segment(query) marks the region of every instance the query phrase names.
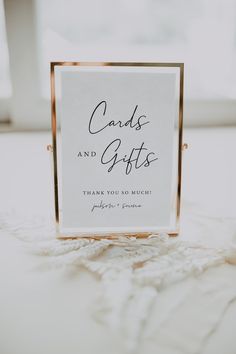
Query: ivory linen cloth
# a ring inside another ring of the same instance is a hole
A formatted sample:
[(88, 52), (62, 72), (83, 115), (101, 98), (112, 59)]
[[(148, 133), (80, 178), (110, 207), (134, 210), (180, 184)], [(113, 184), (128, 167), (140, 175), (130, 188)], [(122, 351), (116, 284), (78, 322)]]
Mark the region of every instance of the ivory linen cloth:
[[(50, 218), (52, 211), (52, 197), (49, 159), (44, 147), (51, 140), (48, 133), (35, 133), (1, 134), (0, 140), (2, 168), (1, 173), (1, 209), (0, 285), (0, 353), (8, 354), (23, 353), (109, 353), (159, 353), (163, 354), (186, 353), (236, 353), (234, 329), (236, 321), (236, 268), (233, 264), (235, 260), (233, 252), (236, 240), (235, 205), (236, 189), (235, 185), (236, 173), (234, 153), (236, 145), (236, 128), (224, 129), (186, 130), (185, 139), (191, 147), (184, 155), (182, 229), (180, 237), (171, 241), (164, 235), (160, 238), (152, 238), (137, 245), (137, 241), (126, 241), (109, 247), (105, 244), (88, 245), (98, 252), (94, 258), (78, 257), (81, 247), (73, 245), (74, 251), (68, 252), (52, 240)], [(133, 262), (134, 257), (141, 257), (146, 264), (146, 269)], [(48, 252), (48, 258), (35, 255), (35, 251), (40, 254)]]

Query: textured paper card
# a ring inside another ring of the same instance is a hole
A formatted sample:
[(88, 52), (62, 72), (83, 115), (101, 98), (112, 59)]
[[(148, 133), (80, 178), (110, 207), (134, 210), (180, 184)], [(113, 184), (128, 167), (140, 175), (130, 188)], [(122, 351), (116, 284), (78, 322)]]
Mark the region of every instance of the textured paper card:
[(61, 228), (62, 232), (137, 232), (152, 231), (160, 229), (166, 230), (170, 228), (171, 220), (173, 180), (173, 167), (176, 156), (176, 147), (174, 143), (176, 132), (175, 122), (178, 115), (178, 88), (179, 83), (177, 72), (152, 68), (91, 68), (72, 67), (60, 69), (60, 91), (61, 98), (58, 107), (61, 124), (61, 143), (60, 150), (61, 158), (59, 186), (60, 194)]

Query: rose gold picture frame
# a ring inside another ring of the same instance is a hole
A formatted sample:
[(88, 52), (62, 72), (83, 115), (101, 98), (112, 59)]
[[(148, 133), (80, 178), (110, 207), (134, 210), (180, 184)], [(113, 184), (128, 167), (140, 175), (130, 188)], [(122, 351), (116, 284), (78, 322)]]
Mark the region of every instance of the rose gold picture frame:
[[(154, 232), (125, 232), (119, 233), (113, 232), (108, 234), (96, 233), (84, 234), (80, 232), (71, 235), (62, 234), (59, 227), (60, 223), (59, 197), (58, 184), (58, 134), (58, 124), (56, 104), (55, 69), (57, 67), (66, 66), (97, 67), (104, 67), (108, 66), (119, 67), (148, 67), (171, 68), (179, 68), (179, 86), (178, 109), (178, 138), (177, 169), (177, 181), (176, 202), (175, 206), (176, 220), (175, 228), (168, 231), (167, 234), (171, 236), (176, 236), (179, 234), (180, 222), (181, 196), (182, 159), (182, 151), (187, 148), (187, 144), (183, 144), (183, 112), (184, 78), (184, 63), (167, 63), (145, 62), (51, 62), (50, 65), (51, 99), (51, 120), (52, 144), (48, 145), (48, 150), (52, 153), (53, 169), (54, 195), (54, 201), (55, 203), (54, 208), (55, 212), (56, 234), (59, 239), (75, 238), (79, 238), (83, 237), (97, 239), (106, 238), (110, 239), (117, 238), (121, 235), (129, 237), (147, 237)], [(157, 230), (154, 234), (163, 233), (163, 232)]]

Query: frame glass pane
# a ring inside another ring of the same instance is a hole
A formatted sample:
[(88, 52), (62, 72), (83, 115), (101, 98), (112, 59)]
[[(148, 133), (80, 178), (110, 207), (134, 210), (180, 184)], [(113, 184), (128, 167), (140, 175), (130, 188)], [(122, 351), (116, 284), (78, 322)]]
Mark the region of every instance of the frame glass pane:
[(52, 125), (53, 139), (56, 219), (58, 227), (58, 236), (64, 237), (91, 236), (108, 236), (122, 234), (144, 236), (154, 232), (166, 232), (177, 235), (180, 209), (182, 129), (183, 109), (183, 64), (153, 63), (52, 63), (51, 69), (52, 87)]

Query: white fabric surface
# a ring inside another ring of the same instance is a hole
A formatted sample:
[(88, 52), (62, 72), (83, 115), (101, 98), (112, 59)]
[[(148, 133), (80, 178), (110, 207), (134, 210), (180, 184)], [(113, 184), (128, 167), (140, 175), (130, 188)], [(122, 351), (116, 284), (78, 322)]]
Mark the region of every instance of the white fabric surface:
[[(45, 225), (52, 210), (52, 195), (50, 182), (49, 159), (45, 151), (45, 146), (49, 141), (49, 134), (7, 134), (0, 136), (0, 146), (2, 166), (0, 191), (1, 195), (1, 228), (0, 267), (1, 271), (0, 282), (0, 353), (8, 354), (23, 353), (47, 354), (62, 353), (124, 353), (132, 347), (135, 353), (188, 354), (194, 353), (213, 354), (226, 352), (230, 354), (236, 353), (236, 343), (233, 329), (236, 322), (236, 267), (224, 263), (225, 259), (234, 262), (234, 258), (229, 254), (223, 261), (219, 259), (219, 266), (212, 268), (197, 276), (192, 276), (169, 286), (160, 286), (155, 293), (148, 286), (136, 295), (122, 313), (123, 321), (117, 321), (121, 316), (109, 317), (111, 312), (98, 314), (97, 309), (105, 309), (104, 304), (98, 303), (99, 294), (104, 298), (106, 288), (97, 276), (92, 276), (87, 270), (70, 267), (65, 269), (49, 267), (48, 260), (34, 255), (28, 250), (11, 233), (23, 238), (37, 240), (48, 237), (48, 229)], [(228, 248), (236, 238), (236, 212), (234, 204), (236, 193), (235, 181), (236, 173), (234, 153), (236, 145), (236, 129), (224, 129), (187, 131), (184, 138), (190, 145), (190, 150), (185, 153), (184, 161), (182, 231), (177, 243), (186, 242), (197, 243), (209, 248)], [(126, 289), (125, 277), (129, 275), (128, 271), (120, 274), (120, 284), (117, 280), (112, 288), (116, 306), (121, 297), (122, 289)], [(146, 312), (145, 304), (150, 304), (150, 312), (147, 318), (141, 316)], [(136, 332), (136, 323), (140, 323), (140, 315), (143, 330)], [(130, 338), (139, 345), (135, 348)], [(108, 293), (106, 305), (110, 305)], [(8, 216), (11, 209), (15, 212)], [(118, 252), (115, 248), (113, 256)], [(146, 300), (150, 295), (150, 303)]]

